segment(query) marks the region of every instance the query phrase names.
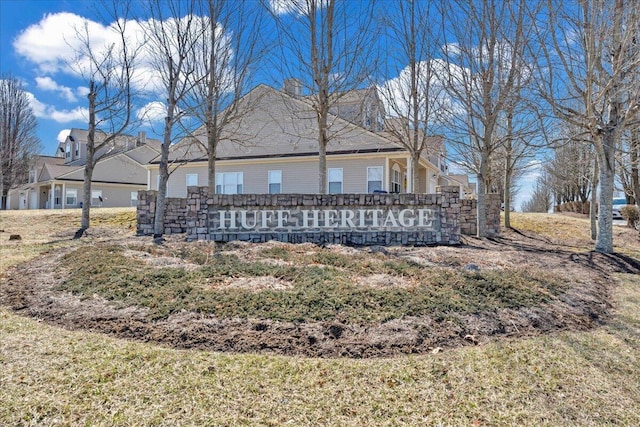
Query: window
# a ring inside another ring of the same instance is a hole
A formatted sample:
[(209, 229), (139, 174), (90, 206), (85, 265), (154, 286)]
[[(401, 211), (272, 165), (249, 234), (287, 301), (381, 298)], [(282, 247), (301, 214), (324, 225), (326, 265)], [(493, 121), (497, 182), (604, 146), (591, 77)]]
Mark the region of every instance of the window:
[(98, 206), (98, 207), (102, 206), (103, 199), (102, 196), (102, 190), (92, 190), (91, 193), (91, 206)]
[(192, 186), (197, 186), (198, 184), (198, 174), (186, 174), (186, 185), (187, 187)]
[(377, 166), (375, 167), (367, 167), (367, 192), (372, 193), (376, 191), (382, 191), (383, 173), (383, 166)]
[(71, 144), (69, 143), (67, 143), (65, 147), (65, 157), (66, 159), (70, 159), (71, 155)]
[(74, 157), (77, 158), (79, 157), (79, 145), (77, 141), (74, 145)]
[(281, 193), (282, 185), (282, 170), (272, 170), (268, 172), (268, 189), (270, 194), (276, 194)]
[(343, 192), (343, 168), (329, 168), (327, 176), (328, 176), (328, 190), (329, 194), (338, 194)]
[(71, 206), (77, 205), (77, 189), (67, 189), (66, 192), (66, 205)]
[(216, 193), (221, 194), (243, 194), (243, 172), (228, 172), (226, 173), (216, 173)]
[(133, 207), (137, 207), (138, 205), (138, 192), (136, 191), (132, 191), (131, 194), (131, 206)]
[(394, 193), (400, 193), (402, 190), (402, 174), (400, 168), (397, 164), (395, 164), (392, 169), (392, 185), (391, 192)]
[(35, 183), (36, 181), (36, 171), (35, 169), (31, 169), (29, 173), (29, 183)]

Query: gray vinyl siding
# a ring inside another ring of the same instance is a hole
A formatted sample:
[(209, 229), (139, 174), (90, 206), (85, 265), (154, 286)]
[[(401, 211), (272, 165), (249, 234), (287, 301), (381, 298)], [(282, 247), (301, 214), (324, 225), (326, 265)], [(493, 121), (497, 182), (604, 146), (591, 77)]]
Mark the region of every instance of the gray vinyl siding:
[(424, 167), (419, 169), (418, 178), (418, 187), (417, 192), (420, 193), (427, 193), (427, 171)]
[[(216, 166), (216, 173), (243, 172), (243, 194), (263, 194), (268, 193), (268, 172), (272, 170), (278, 170), (282, 171), (281, 193), (318, 193), (318, 159), (305, 160), (301, 159), (294, 160), (289, 159), (282, 161), (243, 163), (219, 162)], [(367, 167), (376, 166), (383, 166), (383, 172), (386, 161), (385, 157), (354, 158), (328, 159), (327, 168), (343, 168), (343, 193), (367, 193)], [(198, 186), (206, 186), (208, 177), (206, 164), (183, 165), (171, 174), (168, 185), (168, 197), (185, 197), (187, 192), (186, 183), (186, 175), (198, 173)], [(150, 175), (150, 186), (151, 190), (157, 190), (157, 184), (158, 168), (152, 168)]]
[[(147, 185), (107, 185), (93, 184), (91, 189), (94, 191), (101, 191), (103, 200), (102, 207), (131, 207), (131, 192), (134, 191), (145, 190)], [(83, 193), (83, 183), (66, 183), (62, 196), (66, 203), (66, 191), (69, 189), (77, 189), (77, 205), (66, 205), (65, 208), (79, 208), (84, 196)], [(94, 209), (96, 206), (92, 206)]]
[[(136, 183), (146, 185), (147, 177), (147, 173), (146, 168), (135, 162), (127, 157), (122, 155), (118, 155), (98, 162), (93, 170), (92, 181), (114, 182), (131, 183)], [(76, 180), (84, 180), (84, 169), (80, 168), (72, 173), (65, 174), (64, 178)]]

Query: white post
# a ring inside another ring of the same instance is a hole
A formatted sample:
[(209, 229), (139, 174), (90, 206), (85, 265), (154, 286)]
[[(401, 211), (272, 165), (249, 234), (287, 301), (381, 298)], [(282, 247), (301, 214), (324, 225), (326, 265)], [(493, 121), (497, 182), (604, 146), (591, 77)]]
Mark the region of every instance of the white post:
[(406, 159), (407, 165), (407, 181), (406, 190), (405, 188), (406, 193), (413, 193), (412, 183), (412, 162), (410, 157)]
[(390, 158), (386, 156), (385, 160), (383, 174), (383, 183), (382, 190), (389, 192), (390, 190)]

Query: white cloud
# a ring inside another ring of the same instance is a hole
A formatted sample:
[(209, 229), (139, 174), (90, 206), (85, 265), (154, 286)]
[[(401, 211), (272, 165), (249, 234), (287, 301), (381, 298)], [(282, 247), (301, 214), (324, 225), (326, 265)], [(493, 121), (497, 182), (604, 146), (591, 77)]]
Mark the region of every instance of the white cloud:
[(57, 141), (60, 142), (64, 142), (69, 135), (71, 131), (71, 129), (64, 129), (60, 131), (57, 136)]
[(33, 94), (29, 92), (25, 92), (26, 95), (29, 101), (30, 106), (33, 112), (35, 117), (39, 118), (46, 117), (46, 105), (35, 98)]
[(88, 117), (88, 109), (81, 107), (77, 107), (70, 110), (58, 110), (53, 106), (40, 102), (31, 92), (25, 92), (28, 98), (35, 117), (53, 120), (59, 123), (66, 123), (76, 121), (87, 121)]
[(67, 101), (76, 103), (77, 99), (73, 92), (71, 88), (64, 86), (60, 85), (51, 78), (49, 77), (36, 77), (35, 79), (38, 88), (45, 91), (56, 92), (63, 96)]
[[(460, 108), (447, 94), (445, 89), (448, 73), (455, 74), (461, 74), (460, 70), (454, 65), (447, 66), (446, 62), (438, 60), (420, 61), (416, 65), (418, 77), (419, 115), (421, 121), (427, 119), (432, 125), (441, 121), (449, 114), (461, 114)], [(389, 116), (406, 118), (412, 116), (411, 105), (411, 68), (407, 66), (400, 71), (399, 75), (384, 82), (377, 88), (385, 107), (385, 111)]]
[(78, 37), (78, 33), (84, 31), (85, 26), (91, 36), (91, 41), (95, 46), (104, 45), (111, 35), (109, 28), (72, 13), (62, 12), (64, 13), (48, 14), (38, 23), (30, 26), (19, 34), (13, 43), (16, 52), (38, 65), (40, 70), (44, 73), (54, 73), (62, 71), (71, 72), (71, 65), (75, 63), (76, 53), (81, 50), (82, 44)]
[(53, 107), (49, 106), (48, 114), (49, 118), (59, 123), (66, 123), (76, 121), (88, 121), (88, 109), (83, 107), (77, 107), (73, 109), (69, 110), (58, 110)]
[(147, 104), (141, 108), (137, 110), (136, 115), (139, 120), (151, 122), (158, 122), (163, 121), (167, 114), (166, 104), (158, 101), (154, 101)]
[(445, 44), (442, 48), (442, 50), (452, 56), (457, 56), (461, 53), (461, 49), (459, 44), (454, 42), (455, 43), (451, 43)]
[[(85, 80), (90, 75), (91, 62), (86, 54), (82, 39), (88, 39), (94, 55), (99, 61), (115, 48), (116, 56), (118, 47), (122, 44), (113, 22), (106, 26), (72, 13), (47, 14), (39, 23), (30, 26), (18, 35), (13, 44), (16, 52), (36, 65), (41, 73), (55, 77), (56, 73), (63, 73)], [(141, 21), (131, 20), (119, 23), (126, 28), (125, 35), (127, 47), (131, 52), (137, 51), (136, 63), (133, 79), (133, 85), (138, 91), (156, 94), (164, 89), (162, 75), (154, 68), (154, 43), (148, 43), (143, 49), (139, 49), (142, 42), (148, 39), (147, 32), (159, 23), (153, 20)], [(208, 18), (200, 18), (191, 24), (191, 30), (195, 34), (206, 36), (200, 40), (207, 40)], [(170, 18), (163, 22), (163, 27), (169, 31), (176, 31), (177, 27), (184, 28), (187, 17), (177, 19)], [(220, 37), (220, 49), (227, 54), (226, 59), (230, 60), (233, 55), (228, 37)], [(84, 96), (88, 93), (86, 87), (80, 85), (77, 89), (77, 96)], [(224, 28), (218, 24), (217, 29), (221, 34), (225, 34)], [(172, 53), (177, 59), (177, 52)]]
[(86, 97), (90, 92), (89, 88), (84, 86), (79, 86), (76, 88), (76, 92), (78, 96), (82, 97)]
[[(307, 8), (305, 0), (269, 0), (269, 6), (272, 12), (278, 15), (283, 15), (293, 13), (300, 15), (305, 14)], [(320, 3), (322, 6), (323, 2)]]

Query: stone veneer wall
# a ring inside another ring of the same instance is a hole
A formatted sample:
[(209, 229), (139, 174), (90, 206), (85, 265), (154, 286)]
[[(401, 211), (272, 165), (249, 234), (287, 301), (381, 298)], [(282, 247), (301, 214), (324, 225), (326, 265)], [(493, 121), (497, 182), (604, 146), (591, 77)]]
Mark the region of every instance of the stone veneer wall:
[[(168, 198), (165, 223), (165, 234), (186, 233), (187, 240), (207, 240), (222, 241), (241, 240), (259, 242), (274, 240), (297, 243), (305, 242), (354, 244), (359, 245), (401, 245), (460, 244), (460, 234), (476, 234), (477, 204), (475, 200), (459, 199), (459, 187), (440, 187), (437, 194), (348, 194), (330, 195), (308, 194), (259, 194), (231, 195), (211, 194), (208, 187), (188, 187), (188, 198)], [(436, 223), (440, 226), (433, 231), (417, 230), (396, 230), (382, 231), (344, 230), (290, 231), (259, 232), (247, 231), (223, 233), (215, 229), (210, 213), (219, 210), (226, 211), (240, 208), (245, 209), (268, 210), (307, 208), (326, 210), (338, 208), (356, 209), (369, 208), (391, 209), (395, 210), (427, 208), (437, 211)], [(137, 234), (142, 235), (153, 235), (156, 191), (139, 191), (138, 196), (137, 221)], [(500, 232), (500, 205), (498, 195), (488, 195), (487, 202), (488, 229), (492, 235)]]
[[(153, 235), (155, 210), (157, 194), (157, 190), (148, 190), (146, 191), (138, 191), (137, 222), (137, 235)], [(166, 198), (165, 223), (165, 227), (164, 234), (176, 234), (187, 233), (187, 199), (181, 198)]]
[[(460, 231), (462, 235), (471, 235), (473, 236), (477, 234), (477, 200), (473, 199), (461, 199), (460, 225), (461, 229)], [(496, 235), (500, 233), (501, 227), (500, 218), (501, 220), (501, 211), (500, 209), (501, 203), (499, 194), (485, 194), (486, 205), (487, 225), (487, 231), (489, 235)]]

